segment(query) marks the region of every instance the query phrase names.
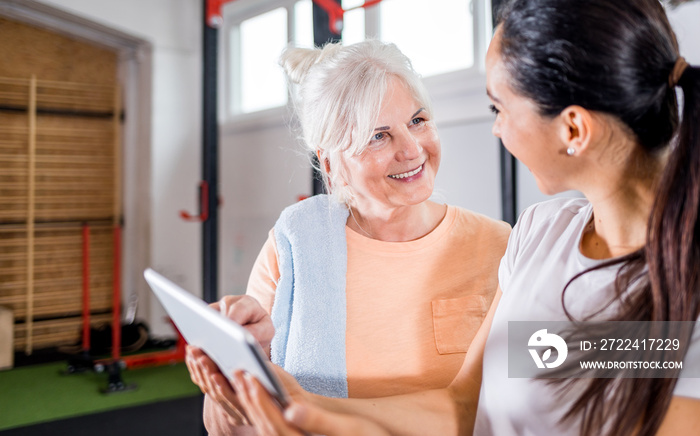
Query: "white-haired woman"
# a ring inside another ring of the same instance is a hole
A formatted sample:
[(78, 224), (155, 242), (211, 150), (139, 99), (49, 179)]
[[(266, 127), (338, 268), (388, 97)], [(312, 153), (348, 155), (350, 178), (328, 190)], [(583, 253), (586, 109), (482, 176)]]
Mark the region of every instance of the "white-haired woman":
[[(249, 326), (270, 353), (273, 362), (288, 370), (308, 391), (335, 397), (372, 397), (401, 394), (447, 386), (459, 370), (465, 354), (489, 307), (497, 287), (497, 270), (510, 230), (509, 225), (463, 209), (430, 201), (442, 153), (429, 98), (410, 62), (393, 44), (368, 41), (349, 46), (331, 44), (322, 49), (287, 49), (280, 60), (291, 82), (297, 84), (295, 107), (301, 126), (305, 145), (318, 157), (320, 170), (329, 195), (316, 196), (286, 208), (271, 231), (251, 273), (247, 294), (253, 298), (227, 297), (219, 306), (229, 317)], [(232, 387), (201, 350), (189, 349), (188, 363), (193, 380), (206, 392), (205, 422), (210, 432), (222, 435), (243, 422)]]

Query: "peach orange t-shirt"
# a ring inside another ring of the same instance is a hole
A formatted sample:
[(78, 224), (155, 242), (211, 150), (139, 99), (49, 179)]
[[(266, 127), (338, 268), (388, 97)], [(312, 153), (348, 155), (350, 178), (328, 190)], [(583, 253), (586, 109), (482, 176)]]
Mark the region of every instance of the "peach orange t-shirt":
[[(446, 216), (434, 230), (422, 238), (407, 242), (385, 242), (365, 237), (346, 227), (347, 249), (346, 295), (346, 359), (349, 396), (355, 398), (386, 396), (444, 387), (450, 383), (460, 368), (466, 351), (489, 307), (497, 287), (497, 273), (500, 260), (504, 253), (510, 229), (507, 224), (464, 209), (448, 206)], [(269, 313), (272, 308), (279, 274), (274, 235), (272, 230), (257, 259), (249, 280), (247, 293), (257, 299)]]

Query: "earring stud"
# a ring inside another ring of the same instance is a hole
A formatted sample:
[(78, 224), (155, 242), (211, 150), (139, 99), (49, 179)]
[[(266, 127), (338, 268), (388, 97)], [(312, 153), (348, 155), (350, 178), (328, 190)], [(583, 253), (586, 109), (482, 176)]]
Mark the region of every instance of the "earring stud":
[(567, 152), (567, 155), (572, 156), (575, 154), (575, 148), (573, 147), (569, 147), (566, 152)]

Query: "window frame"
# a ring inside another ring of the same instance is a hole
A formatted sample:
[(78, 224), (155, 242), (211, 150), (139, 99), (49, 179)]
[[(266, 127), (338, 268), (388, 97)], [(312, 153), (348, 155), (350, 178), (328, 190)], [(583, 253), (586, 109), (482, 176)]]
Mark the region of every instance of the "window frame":
[(235, 99), (240, 99), (240, 93), (236, 96), (242, 85), (240, 70), (236, 67), (241, 64), (236, 57), (240, 57), (240, 45), (237, 49), (232, 46), (234, 34), (240, 27), (242, 22), (279, 8), (285, 8), (287, 12), (287, 41), (292, 41), (294, 34), (294, 6), (298, 0), (237, 0), (226, 5), (222, 8), (223, 24), (220, 29), (219, 36), (220, 55), (219, 82), (222, 86), (219, 101), (220, 124), (227, 124), (233, 121), (237, 124), (253, 122), (258, 123), (273, 116), (278, 116), (285, 110), (286, 105), (245, 113), (235, 111), (236, 105), (240, 106), (240, 101), (235, 103)]
[[(233, 130), (237, 131), (263, 128), (274, 125), (278, 125), (280, 118), (287, 116), (290, 98), (286, 105), (248, 113), (238, 113), (234, 111), (234, 92), (241, 87), (240, 76), (232, 71), (238, 63), (235, 58), (241, 52), (235, 50), (231, 43), (233, 31), (244, 21), (281, 7), (287, 9), (287, 41), (293, 41), (295, 33), (295, 4), (300, 0), (238, 0), (224, 6), (222, 11), (224, 19), (219, 34), (220, 53), (219, 83), (223, 85), (219, 100), (220, 123), (226, 131)], [(434, 101), (468, 95), (484, 95), (485, 83), (485, 56), (492, 30), (491, 0), (468, 0), (474, 19), (473, 29), (474, 35), (474, 65), (470, 68), (429, 76), (423, 79)], [(372, 37), (380, 34), (380, 8), (375, 6), (365, 9), (365, 37)], [(478, 98), (478, 108), (461, 109), (456, 105), (449, 112), (448, 121), (455, 121), (455, 118), (466, 119), (480, 117), (483, 111), (483, 98)]]

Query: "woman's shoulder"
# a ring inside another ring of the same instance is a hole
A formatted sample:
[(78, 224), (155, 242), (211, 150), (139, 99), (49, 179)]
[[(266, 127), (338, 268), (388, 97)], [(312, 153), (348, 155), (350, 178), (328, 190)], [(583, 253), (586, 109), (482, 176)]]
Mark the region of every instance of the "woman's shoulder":
[(590, 216), (591, 210), (591, 206), (587, 199), (583, 198), (565, 198), (556, 198), (535, 204), (528, 207), (521, 213), (515, 226), (513, 232), (516, 237), (524, 238), (526, 235), (535, 239), (541, 238), (545, 235), (554, 236), (569, 231), (568, 229), (572, 229), (578, 227), (579, 221), (586, 221)]
[(288, 206), (281, 212), (280, 217), (289, 217), (297, 215), (327, 211), (332, 211), (347, 210), (347, 208), (344, 204), (339, 202), (332, 196), (325, 194), (320, 194), (300, 199), (301, 200)]
[(448, 214), (454, 213), (456, 226), (465, 226), (476, 230), (494, 232), (507, 235), (511, 232), (511, 226), (506, 222), (501, 220), (495, 219), (483, 214), (463, 208), (458, 206), (448, 205)]
[(522, 220), (527, 219), (540, 223), (563, 220), (564, 221), (570, 220), (588, 214), (591, 206), (588, 200), (582, 197), (571, 198), (567, 197), (559, 197), (534, 204), (526, 208), (519, 217), (518, 222)]
[(275, 225), (279, 232), (280, 231), (291, 229), (308, 228), (313, 230), (319, 226), (332, 225), (337, 224), (340, 228), (344, 227), (345, 221), (348, 215), (348, 210), (346, 205), (337, 201), (334, 197), (325, 194), (321, 194), (306, 198), (285, 208), (281, 213)]

